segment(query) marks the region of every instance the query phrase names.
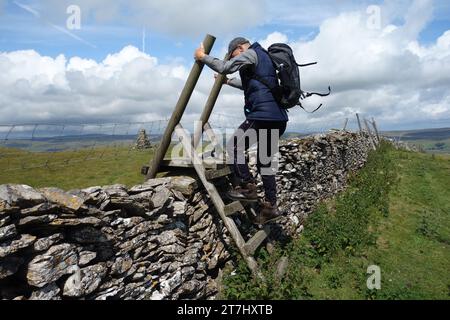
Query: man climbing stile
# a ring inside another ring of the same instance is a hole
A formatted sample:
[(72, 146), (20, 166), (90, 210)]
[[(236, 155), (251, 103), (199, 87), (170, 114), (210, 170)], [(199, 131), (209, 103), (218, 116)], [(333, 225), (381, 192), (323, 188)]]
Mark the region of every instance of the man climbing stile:
[(258, 224), (263, 224), (277, 220), (281, 217), (277, 204), (277, 198), (274, 161), (274, 157), (278, 152), (278, 140), (286, 129), (288, 118), (286, 110), (279, 105), (270, 88), (278, 86), (278, 80), (275, 68), (267, 51), (257, 42), (252, 44), (246, 38), (238, 37), (230, 42), (228, 50), (230, 60), (224, 61), (205, 54), (203, 44), (196, 50), (194, 55), (195, 59), (202, 62), (220, 74), (230, 74), (239, 71), (240, 78), (225, 79), (226, 84), (244, 91), (245, 102), (244, 111), (246, 119), (239, 127), (227, 144), (227, 151), (233, 161), (231, 167), (236, 179), (233, 189), (228, 192), (228, 196), (234, 200), (258, 202), (257, 190), (254, 177), (251, 175), (244, 152), (256, 143), (258, 148), (257, 157), (257, 167), (262, 178), (265, 194), (259, 214), (254, 222)]

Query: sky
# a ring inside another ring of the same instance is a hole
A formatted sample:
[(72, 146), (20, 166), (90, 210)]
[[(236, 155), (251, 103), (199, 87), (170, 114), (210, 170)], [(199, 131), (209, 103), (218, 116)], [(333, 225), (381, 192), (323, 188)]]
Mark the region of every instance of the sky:
[[(298, 108), (289, 112), (291, 131), (313, 128), (328, 128), (343, 126), (346, 118), (354, 119), (357, 112), (369, 119), (373, 117), (382, 130), (450, 127), (450, 2), (445, 0), (326, 1), (262, 0), (193, 1), (183, 0), (115, 0), (46, 0), (0, 0), (0, 124), (150, 121), (170, 117), (193, 63), (193, 53), (207, 33), (218, 38), (210, 55), (223, 58), (228, 43), (234, 36), (243, 36), (266, 47), (275, 42), (285, 42), (292, 46), (299, 63), (317, 61), (319, 65), (301, 69), (302, 89), (322, 91), (331, 85), (333, 94), (326, 98), (312, 98), (304, 102), (306, 108), (313, 109), (322, 102), (324, 107), (312, 115)], [(213, 112), (229, 116), (230, 126), (237, 125), (238, 118), (243, 118), (243, 92), (225, 86)], [(185, 113), (185, 121), (192, 122), (198, 118), (214, 82), (213, 72), (205, 68)]]

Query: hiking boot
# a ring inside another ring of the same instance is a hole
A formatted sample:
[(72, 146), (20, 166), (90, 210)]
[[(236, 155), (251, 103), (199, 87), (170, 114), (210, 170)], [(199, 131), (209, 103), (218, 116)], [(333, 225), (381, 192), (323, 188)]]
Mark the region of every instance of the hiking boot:
[(271, 222), (274, 222), (282, 218), (282, 214), (281, 213), (278, 209), (277, 204), (273, 205), (269, 202), (263, 202), (261, 205), (259, 215), (254, 219), (254, 223), (260, 225), (264, 225)]
[(227, 192), (227, 196), (231, 199), (236, 201), (257, 202), (258, 200), (257, 189), (255, 184), (253, 183), (246, 183), (237, 186), (231, 190)]

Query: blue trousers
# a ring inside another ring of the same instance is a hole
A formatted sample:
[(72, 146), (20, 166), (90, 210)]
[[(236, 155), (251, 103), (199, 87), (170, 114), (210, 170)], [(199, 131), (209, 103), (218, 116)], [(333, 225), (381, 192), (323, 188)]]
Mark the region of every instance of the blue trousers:
[(273, 162), (275, 156), (278, 151), (278, 143), (279, 139), (284, 133), (288, 123), (284, 121), (269, 121), (247, 120), (242, 123), (228, 142), (227, 147), (228, 154), (233, 158), (233, 163), (231, 167), (235, 177), (234, 184), (243, 183), (254, 182), (254, 178), (251, 174), (248, 165), (248, 160), (243, 154), (256, 143), (257, 147), (257, 168), (262, 178), (265, 195), (266, 200), (275, 205), (277, 200), (276, 193), (276, 169)]

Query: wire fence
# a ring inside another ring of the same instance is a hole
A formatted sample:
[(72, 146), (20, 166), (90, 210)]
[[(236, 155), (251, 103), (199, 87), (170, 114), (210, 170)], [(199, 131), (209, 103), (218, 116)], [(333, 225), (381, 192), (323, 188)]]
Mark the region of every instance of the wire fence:
[(167, 119), (145, 122), (105, 123), (95, 123), (59, 124), (53, 123), (0, 125), (0, 164), (2, 172), (47, 167), (63, 167), (86, 161), (99, 160), (106, 161), (129, 156), (134, 152), (142, 152), (143, 148), (139, 147), (136, 143), (140, 132), (144, 129), (151, 146), (157, 144), (167, 124)]
[[(147, 153), (150, 160), (150, 149), (157, 147), (168, 123), (168, 119), (159, 119), (154, 121), (142, 122), (102, 123), (44, 123), (22, 124), (6, 124), (0, 125), (0, 164), (1, 172), (6, 172), (39, 168), (60, 168), (91, 161), (127, 160), (137, 154)], [(292, 121), (288, 124), (292, 129), (288, 137), (293, 135), (303, 136), (320, 133), (324, 133), (331, 129), (358, 129), (355, 119), (340, 119), (336, 121), (330, 122), (313, 123), (308, 125)], [(238, 116), (219, 113), (213, 113), (209, 121), (213, 128), (220, 134), (225, 134), (233, 131), (246, 118)], [(182, 124), (187, 128), (190, 124)], [(144, 143), (146, 138), (149, 143)]]

